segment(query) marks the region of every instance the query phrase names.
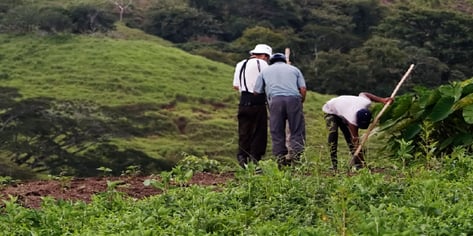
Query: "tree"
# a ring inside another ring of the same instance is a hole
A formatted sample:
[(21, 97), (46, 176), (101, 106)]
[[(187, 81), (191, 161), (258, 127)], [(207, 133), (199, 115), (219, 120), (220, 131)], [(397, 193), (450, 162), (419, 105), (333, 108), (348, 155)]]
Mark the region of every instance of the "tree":
[(47, 7), (41, 9), (39, 13), (38, 18), (39, 29), (47, 32), (54, 33), (62, 32), (71, 31), (72, 25), (71, 19), (68, 17), (69, 13), (66, 9), (58, 7)]
[(417, 8), (412, 10), (408, 9), (400, 9), (383, 20), (381, 24), (376, 27), (376, 34), (405, 41), (405, 43), (420, 48), (424, 48), (431, 51), (433, 57), (437, 58), (442, 62), (450, 66), (463, 65), (466, 67), (456, 67), (460, 69), (464, 68), (461, 72), (466, 76), (463, 80), (473, 75), (472, 71), (466, 68), (473, 68), (473, 63), (470, 58), (473, 58), (473, 34), (471, 31), (471, 25), (473, 25), (473, 16), (456, 12), (440, 10), (422, 9)]
[(0, 3), (0, 20), (2, 19), (4, 14), (6, 14), (9, 10), (22, 4), (23, 4), (23, 0), (2, 0)]
[(235, 40), (234, 44), (240, 49), (240, 52), (244, 52), (244, 56), (248, 56), (248, 51), (253, 48), (257, 44), (262, 43), (270, 45), (273, 49), (273, 53), (278, 51), (283, 53), (284, 48), (288, 46), (288, 38), (291, 33), (274, 31), (268, 28), (257, 26), (255, 27), (249, 28), (244, 31), (242, 36), (236, 40)]
[(211, 15), (207, 13), (191, 7), (184, 5), (182, 6), (178, 6), (162, 7), (156, 8), (149, 12), (147, 20), (145, 24), (145, 31), (151, 34), (157, 35), (175, 43), (184, 43), (188, 41), (193, 40), (200, 36), (207, 36), (218, 35), (221, 33), (219, 23), (213, 19)]
[(24, 33), (32, 32), (36, 30), (38, 26), (38, 8), (34, 6), (24, 5), (20, 5), (9, 10), (3, 17), (1, 24), (1, 28), (9, 32)]
[(357, 94), (361, 91), (369, 91), (384, 96), (388, 96), (400, 78), (401, 78), (406, 66), (410, 64), (407, 55), (399, 46), (399, 41), (378, 37), (374, 37), (364, 43), (362, 47), (353, 49), (348, 53), (343, 53), (339, 51), (332, 51), (319, 53), (315, 65), (317, 73), (314, 79), (309, 79), (309, 85), (315, 84), (314, 90), (320, 92), (340, 95), (343, 94)]
[(119, 21), (122, 22), (123, 18), (123, 16), (126, 10), (132, 5), (133, 1), (134, 0), (108, 0), (112, 3), (119, 9)]
[(88, 4), (80, 5), (74, 6), (70, 8), (70, 15), (73, 26), (73, 33), (91, 33), (99, 31), (105, 32), (114, 28), (114, 19), (110, 14), (96, 6)]
[(355, 63), (362, 64), (368, 68), (369, 73), (362, 75), (359, 79), (358, 87), (360, 90), (370, 91), (388, 97), (395, 86), (404, 73), (407, 67), (412, 64), (404, 51), (403, 51), (399, 41), (387, 38), (379, 37), (373, 37), (365, 42), (362, 47), (357, 48), (350, 51), (350, 60)]
[(315, 24), (310, 23), (305, 25), (302, 31), (298, 35), (302, 40), (300, 43), (302, 48), (309, 50), (313, 50), (315, 47), (319, 51), (339, 50), (342, 52), (346, 53), (350, 50), (359, 46), (362, 45), (363, 40), (355, 35), (353, 34), (340, 32), (329, 26), (322, 26)]

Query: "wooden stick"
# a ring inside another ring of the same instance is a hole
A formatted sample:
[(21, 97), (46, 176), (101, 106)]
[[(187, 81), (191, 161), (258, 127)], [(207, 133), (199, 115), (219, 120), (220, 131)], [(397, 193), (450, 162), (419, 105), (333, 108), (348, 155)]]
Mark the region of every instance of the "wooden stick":
[[(286, 121), (286, 127), (285, 131), (286, 135), (286, 139), (285, 143), (289, 153), (292, 153), (292, 149), (290, 143), (291, 133), (289, 128), (289, 124), (287, 120)], [(285, 48), (285, 51), (286, 63), (290, 65), (291, 64), (290, 59), (290, 48)]]
[[(387, 108), (392, 102), (387, 102), (382, 109), (375, 118), (373, 122), (370, 125), (364, 135), (362, 140), (359, 144), (350, 162), (350, 166), (353, 166), (356, 158), (360, 158), (358, 156), (362, 149), (362, 147), (367, 140), (370, 133), (374, 128), (378, 122), (380, 118)], [(395, 88), (390, 97), (394, 99), (395, 96), (401, 86), (408, 77), (411, 72), (414, 68), (414, 64), (411, 64), (409, 68)]]
[(285, 52), (286, 62), (287, 64), (291, 64), (290, 57), (290, 48), (285, 48)]

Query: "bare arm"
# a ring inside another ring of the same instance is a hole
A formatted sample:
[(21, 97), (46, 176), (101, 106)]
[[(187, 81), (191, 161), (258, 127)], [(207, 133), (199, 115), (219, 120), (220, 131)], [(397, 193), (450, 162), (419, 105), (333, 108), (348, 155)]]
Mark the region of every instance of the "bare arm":
[(382, 98), (370, 93), (366, 92), (363, 92), (359, 94), (362, 94), (367, 97), (372, 101), (387, 104), (385, 103), (391, 102), (391, 103), (393, 102), (393, 98), (389, 97)]
[(348, 123), (348, 127), (350, 131), (350, 133), (352, 137), (353, 144), (355, 148), (356, 149), (359, 143), (359, 137), (358, 128), (357, 126), (350, 123)]
[(302, 97), (302, 102), (304, 102), (305, 101), (307, 89), (304, 87), (300, 87), (302, 88), (299, 88), (300, 93)]

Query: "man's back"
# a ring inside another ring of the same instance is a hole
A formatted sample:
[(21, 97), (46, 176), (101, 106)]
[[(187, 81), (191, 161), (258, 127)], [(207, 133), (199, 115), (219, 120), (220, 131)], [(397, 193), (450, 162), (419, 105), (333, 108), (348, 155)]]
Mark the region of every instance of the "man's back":
[(268, 66), (267, 62), (261, 59), (254, 58), (250, 58), (239, 62), (235, 68), (233, 84), (234, 87), (238, 87), (240, 91), (245, 91), (250, 93), (254, 93), (254, 88), (257, 77), (263, 69), (267, 68)]
[(268, 97), (281, 96), (301, 96), (299, 89), (302, 87), (306, 87), (304, 78), (302, 74), (299, 69), (291, 65), (286, 64), (282, 62), (277, 62), (261, 72), (261, 77), (262, 81), (258, 83), (256, 89), (258, 90), (265, 86)]

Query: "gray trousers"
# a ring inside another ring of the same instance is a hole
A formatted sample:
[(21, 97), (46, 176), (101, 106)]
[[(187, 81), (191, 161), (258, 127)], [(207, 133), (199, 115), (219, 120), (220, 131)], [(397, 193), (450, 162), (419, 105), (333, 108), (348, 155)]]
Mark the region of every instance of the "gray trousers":
[(295, 155), (301, 154), (304, 150), (306, 134), (305, 133), (305, 120), (304, 118), (302, 102), (300, 97), (292, 96), (277, 96), (272, 98), (269, 102), (270, 124), (270, 130), (272, 142), (272, 153), (276, 156), (282, 156), (288, 154), (288, 147), (286, 147), (286, 121), (289, 126), (290, 134), (290, 147)]

